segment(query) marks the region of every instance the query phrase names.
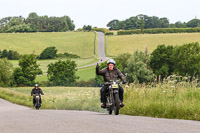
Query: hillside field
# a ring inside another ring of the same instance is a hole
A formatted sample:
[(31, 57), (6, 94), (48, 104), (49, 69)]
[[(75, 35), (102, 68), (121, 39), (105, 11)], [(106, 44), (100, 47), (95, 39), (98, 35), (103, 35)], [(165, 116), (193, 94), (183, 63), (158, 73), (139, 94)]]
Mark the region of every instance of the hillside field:
[(39, 55), (45, 48), (50, 46), (54, 46), (58, 49), (58, 53), (62, 53), (66, 52), (79, 55), (81, 58), (85, 58), (92, 57), (94, 54), (94, 45), (95, 33), (93, 32), (52, 32), (42, 33), (38, 32), (40, 33), (1, 33), (0, 36), (0, 49), (10, 49), (16, 51), (17, 51), (21, 54), (29, 54), (33, 53), (37, 55)]
[(126, 35), (120, 35), (110, 36), (106, 36), (106, 52), (107, 56), (117, 56), (118, 54), (127, 53), (127, 52), (132, 54), (135, 50), (138, 50), (143, 51), (147, 48), (149, 52), (152, 52), (157, 46), (158, 45), (164, 44), (167, 45), (180, 45), (193, 42), (200, 42), (200, 33), (174, 33), (172, 34), (144, 34)]

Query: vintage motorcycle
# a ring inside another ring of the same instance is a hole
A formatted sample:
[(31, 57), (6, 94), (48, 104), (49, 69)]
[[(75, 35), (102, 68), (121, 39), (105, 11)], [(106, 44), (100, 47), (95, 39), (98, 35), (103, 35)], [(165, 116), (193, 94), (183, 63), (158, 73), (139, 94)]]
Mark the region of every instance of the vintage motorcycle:
[(41, 106), (40, 99), (40, 95), (38, 94), (33, 94), (34, 98), (35, 96), (35, 102), (36, 100), (34, 107), (37, 109), (35, 110), (39, 110), (39, 109)]
[(119, 114), (120, 106), (120, 102), (121, 104), (119, 97), (119, 81), (109, 81), (111, 82), (107, 82), (104, 84), (108, 86), (108, 91), (106, 95), (106, 107), (108, 111), (109, 114), (111, 115), (114, 110), (114, 114), (117, 115)]

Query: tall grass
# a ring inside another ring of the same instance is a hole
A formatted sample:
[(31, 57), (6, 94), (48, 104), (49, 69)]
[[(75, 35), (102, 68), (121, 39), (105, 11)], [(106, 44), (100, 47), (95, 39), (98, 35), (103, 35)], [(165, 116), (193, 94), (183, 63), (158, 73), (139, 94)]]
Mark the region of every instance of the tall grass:
[(133, 84), (128, 88), (126, 90), (125, 95), (125, 99), (124, 103), (127, 105), (121, 110), (121, 113), (128, 115), (147, 116), (163, 118), (183, 119), (194, 120), (200, 120), (200, 89), (198, 85), (197, 80), (195, 80), (192, 82), (184, 82), (186, 81), (177, 82), (177, 80), (166, 80), (162, 83), (156, 84), (156, 87), (151, 87), (152, 85), (147, 86), (145, 85), (137, 85)]
[[(196, 79), (191, 82), (187, 82), (188, 79), (184, 77), (180, 78), (183, 80), (178, 80), (177, 76), (171, 76), (163, 81), (162, 83), (154, 83), (146, 85), (147, 84), (130, 84), (130, 86), (124, 86), (125, 93), (124, 94), (124, 99), (125, 107), (120, 110), (121, 115), (122, 114), (140, 116), (146, 116), (162, 118), (180, 119), (195, 120), (200, 121), (200, 85)], [(100, 88), (84, 87), (46, 87), (42, 88), (45, 94), (42, 98), (43, 102), (42, 109), (51, 109), (74, 110), (86, 110), (102, 112), (103, 110), (100, 108), (99, 91)], [(27, 88), (24, 87), (20, 88), (0, 88), (0, 97), (8, 100), (12, 102), (32, 107), (32, 98), (30, 94), (32, 88)]]

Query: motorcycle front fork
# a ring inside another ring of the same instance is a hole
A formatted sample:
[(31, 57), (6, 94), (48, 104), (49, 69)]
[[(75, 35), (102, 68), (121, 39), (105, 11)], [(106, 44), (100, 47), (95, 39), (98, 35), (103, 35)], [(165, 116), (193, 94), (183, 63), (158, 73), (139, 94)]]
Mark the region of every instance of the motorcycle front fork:
[(111, 106), (112, 104), (108, 95), (107, 97), (106, 95), (107, 101), (106, 105), (107, 104), (106, 106)]

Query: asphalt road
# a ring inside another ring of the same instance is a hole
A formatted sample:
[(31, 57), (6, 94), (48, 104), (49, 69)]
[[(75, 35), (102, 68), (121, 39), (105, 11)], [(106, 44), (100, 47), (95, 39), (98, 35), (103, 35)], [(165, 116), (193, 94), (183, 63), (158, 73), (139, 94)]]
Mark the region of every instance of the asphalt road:
[(25, 107), (13, 104), (7, 101), (0, 99), (0, 133), (200, 133), (200, 122), (195, 121), (183, 120), (160, 119), (156, 118), (144, 117), (133, 116), (119, 115), (118, 116), (101, 113), (85, 111), (79, 111), (57, 110), (35, 110)]
[(99, 61), (98, 62), (87, 65), (86, 66), (78, 67), (78, 69), (92, 66), (97, 65), (95, 64), (100, 63), (104, 62), (110, 58), (106, 57), (105, 50), (105, 44), (104, 33), (100, 32), (97, 32), (98, 36), (98, 51)]

